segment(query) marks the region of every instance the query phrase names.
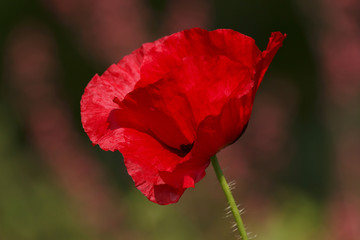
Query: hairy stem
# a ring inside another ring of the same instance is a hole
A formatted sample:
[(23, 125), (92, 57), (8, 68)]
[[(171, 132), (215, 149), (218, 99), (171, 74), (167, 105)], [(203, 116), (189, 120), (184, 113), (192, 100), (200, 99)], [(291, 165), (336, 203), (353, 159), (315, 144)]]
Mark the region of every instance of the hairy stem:
[(227, 199), (236, 222), (238, 229), (239, 233), (243, 240), (248, 240), (248, 237), (245, 228), (235, 201), (232, 194), (228, 184), (224, 176), (217, 159), (216, 155), (210, 158), (217, 177)]

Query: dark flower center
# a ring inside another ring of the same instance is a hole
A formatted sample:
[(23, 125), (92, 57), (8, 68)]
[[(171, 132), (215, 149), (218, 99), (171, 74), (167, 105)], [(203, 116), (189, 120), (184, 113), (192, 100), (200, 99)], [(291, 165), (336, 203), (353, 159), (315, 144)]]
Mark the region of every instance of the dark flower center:
[(194, 143), (190, 143), (192, 144), (181, 144), (180, 149), (186, 156), (192, 149), (194, 145)]
[(164, 147), (165, 148), (173, 153), (174, 153), (181, 157), (185, 157), (192, 149), (194, 145), (194, 143), (188, 144), (182, 144), (180, 145), (180, 149), (175, 148), (168, 145), (160, 141), (159, 141)]

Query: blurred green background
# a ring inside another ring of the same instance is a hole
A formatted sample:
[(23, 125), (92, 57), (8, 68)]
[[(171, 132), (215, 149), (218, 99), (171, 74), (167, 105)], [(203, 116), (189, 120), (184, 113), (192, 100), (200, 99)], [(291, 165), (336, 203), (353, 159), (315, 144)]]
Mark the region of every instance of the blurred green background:
[(218, 156), (227, 178), (236, 182), (235, 197), (245, 211), (243, 217), (251, 236), (266, 240), (338, 239), (355, 240), (360, 236), (360, 1), (294, 0), (290, 1), (186, 0), (0, 0), (0, 219), (0, 240), (65, 239), (123, 239), (127, 240), (236, 239), (236, 233), (232, 232), (232, 216), (227, 216), (226, 201), (211, 167), (207, 171), (207, 176), (192, 189), (188, 190), (176, 205), (159, 206), (148, 201), (135, 187), (124, 166), (120, 152), (104, 152), (98, 147), (93, 147), (81, 126), (79, 103), (84, 88), (95, 73), (101, 74), (109, 65), (116, 62), (142, 44), (187, 28), (200, 27), (210, 30), (220, 28), (231, 28), (254, 38), (261, 49), (265, 49), (271, 32), (280, 31), (288, 35), (268, 71), (257, 95), (250, 124), (246, 132), (236, 143), (220, 152)]

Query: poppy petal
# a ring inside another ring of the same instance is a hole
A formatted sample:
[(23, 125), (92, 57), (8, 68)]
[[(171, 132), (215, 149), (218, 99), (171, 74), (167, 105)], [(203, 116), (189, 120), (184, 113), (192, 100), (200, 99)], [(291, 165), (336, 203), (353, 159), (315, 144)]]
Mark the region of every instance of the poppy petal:
[[(239, 98), (233, 98), (225, 104), (220, 114), (216, 116), (209, 116), (200, 124), (197, 135), (197, 140), (193, 148), (193, 156), (197, 158), (199, 154), (203, 158), (203, 154), (206, 153), (205, 158), (209, 158), (217, 153), (219, 150), (232, 143), (242, 134), (244, 129), (249, 121), (253, 103), (253, 96), (250, 92)], [(230, 128), (227, 126), (233, 126)]]
[(212, 57), (225, 56), (233, 61), (241, 63), (244, 66), (253, 69), (257, 59), (261, 56), (261, 52), (256, 45), (254, 40), (251, 38), (238, 32), (228, 29), (220, 29), (208, 32), (208, 31), (198, 28), (192, 28), (194, 29), (185, 30), (160, 39), (151, 44), (147, 45), (144, 49), (145, 56), (141, 70), (141, 81), (138, 82), (137, 86), (145, 86), (148, 84), (158, 81), (178, 67), (182, 62), (184, 58), (194, 56), (207, 56)]
[(215, 155), (219, 150), (232, 143), (238, 139), (246, 127), (250, 118), (254, 96), (252, 95), (253, 91), (250, 91), (242, 96), (233, 98), (226, 103), (219, 114), (215, 116), (209, 116), (203, 121), (201, 123), (198, 129), (197, 136), (194, 146), (187, 159), (181, 163), (177, 165), (175, 169), (171, 172), (160, 172), (160, 176), (166, 183), (175, 188), (185, 188), (192, 187), (192, 183), (189, 186), (190, 178), (193, 183), (196, 183), (202, 179), (205, 175), (205, 170), (209, 165), (211, 156)]
[(126, 168), (135, 183), (135, 185), (149, 200), (159, 204), (169, 204), (178, 201), (185, 189), (183, 188), (175, 188), (167, 184), (160, 176), (158, 171), (167, 171), (170, 165), (171, 166), (177, 165), (181, 157), (174, 153), (164, 148), (160, 143), (150, 136), (148, 134), (142, 133), (133, 129), (122, 129), (123, 135), (127, 137), (125, 143), (118, 146), (124, 158)]
[(195, 131), (195, 127), (193, 123), (193, 118), (190, 105), (184, 95), (178, 92), (174, 91), (172, 86), (166, 81), (162, 80), (142, 88), (138, 88), (127, 95), (125, 99), (119, 104), (119, 109), (114, 110), (113, 113), (109, 118), (111, 125), (115, 127), (130, 127), (149, 134), (160, 142), (166, 147), (179, 150), (185, 145), (191, 144), (194, 140)]
[(283, 44), (283, 40), (286, 38), (286, 34), (283, 34), (279, 32), (273, 32), (269, 40), (266, 50), (263, 51), (256, 65), (256, 74), (257, 88), (258, 88), (267, 70), (275, 55), (279, 49)]
[[(87, 86), (81, 100), (81, 114), (82, 124), (85, 130), (93, 144), (98, 144), (99, 139), (105, 136), (109, 130), (108, 118), (111, 111), (117, 107), (117, 105), (114, 101), (115, 98), (122, 100), (126, 95), (133, 90), (137, 81), (139, 81), (140, 76), (139, 71), (143, 58), (142, 49), (140, 48), (124, 58), (117, 64), (113, 64), (106, 70), (102, 76), (95, 75)], [(99, 145), (101, 148), (113, 151), (117, 149), (115, 147)]]
[[(218, 114), (226, 101), (231, 94), (238, 94), (248, 91), (253, 86), (249, 70), (238, 63), (232, 61), (223, 55), (219, 57), (190, 57), (183, 59), (181, 66), (165, 79), (160, 80), (155, 83), (143, 87), (139, 87), (127, 95), (122, 102), (118, 102), (118, 108), (112, 111), (109, 116), (110, 129), (123, 128), (133, 128), (151, 135), (165, 146), (175, 150), (181, 150), (191, 145), (194, 141), (198, 124), (208, 115)], [(183, 156), (185, 156), (190, 149), (187, 151), (183, 151)], [(210, 73), (208, 69), (214, 69)]]
[(233, 61), (225, 56), (219, 56), (217, 57), (191, 57), (185, 58), (180, 66), (169, 76), (171, 83), (177, 91), (179, 91), (186, 96), (191, 106), (196, 126), (197, 129), (200, 123), (200, 122), (210, 115), (215, 115), (219, 114), (223, 106), (228, 100), (231, 95), (238, 94), (249, 91), (252, 87), (253, 83), (252, 76), (249, 69), (241, 64)]

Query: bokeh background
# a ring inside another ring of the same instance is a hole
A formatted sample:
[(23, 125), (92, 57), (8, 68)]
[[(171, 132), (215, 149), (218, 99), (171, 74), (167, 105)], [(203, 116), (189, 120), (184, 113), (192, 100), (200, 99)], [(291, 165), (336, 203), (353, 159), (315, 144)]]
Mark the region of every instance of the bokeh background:
[(134, 186), (124, 167), (121, 154), (108, 152), (92, 146), (81, 126), (79, 104), (84, 87), (95, 73), (102, 73), (105, 69), (142, 44), (186, 28), (201, 27), (206, 29), (231, 28), (253, 37), (261, 49), (265, 49), (271, 31), (279, 31), (289, 34), (268, 71), (257, 95), (250, 124), (244, 135), (236, 143), (220, 152), (218, 157), (228, 179), (236, 182), (234, 194), (244, 211), (243, 217), (249, 232), (259, 240), (345, 239), (358, 240), (360, 234), (360, 2), (356, 0), (300, 0), (248, 1), (225, 0), (0, 0), (0, 240), (76, 239), (129, 240), (202, 240), (235, 239), (236, 233), (232, 232), (232, 217), (227, 217), (225, 199), (211, 167), (207, 171), (207, 176), (192, 189), (188, 190), (176, 205), (159, 206), (148, 201)]

